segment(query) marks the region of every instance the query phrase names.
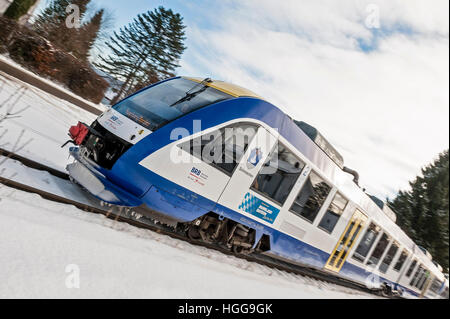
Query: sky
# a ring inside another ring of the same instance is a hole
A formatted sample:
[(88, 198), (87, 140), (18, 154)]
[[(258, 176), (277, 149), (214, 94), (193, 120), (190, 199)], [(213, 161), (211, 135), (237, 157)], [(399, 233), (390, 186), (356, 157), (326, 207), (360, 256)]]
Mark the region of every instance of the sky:
[(114, 18), (113, 30), (126, 25), (138, 14), (161, 5), (183, 15), (186, 26), (186, 49), (176, 74), (225, 80), (250, 89), (280, 108), (295, 119), (304, 121), (318, 128), (344, 157), (345, 165), (359, 171), (361, 184), (370, 193), (383, 199), (393, 197), (400, 190), (408, 189), (408, 182), (420, 173), (421, 167), (436, 159), (439, 153), (449, 148), (449, 0), (365, 0), (234, 0), (208, 1), (92, 0), (96, 8), (106, 8)]

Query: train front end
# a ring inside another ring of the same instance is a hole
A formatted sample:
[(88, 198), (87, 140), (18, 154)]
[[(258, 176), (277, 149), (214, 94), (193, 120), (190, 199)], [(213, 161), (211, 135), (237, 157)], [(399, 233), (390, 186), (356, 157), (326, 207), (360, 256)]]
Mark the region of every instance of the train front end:
[(123, 100), (98, 117), (91, 125), (80, 123), (70, 129), (69, 134), (72, 139), (68, 142), (75, 145), (69, 149), (74, 161), (67, 166), (71, 179), (102, 201), (119, 206), (135, 207), (143, 204), (143, 198), (152, 185), (151, 177), (153, 173), (138, 164), (145, 158), (149, 156), (170, 139), (168, 135), (173, 129), (170, 124), (187, 114), (206, 106), (235, 97), (213, 87), (212, 80), (177, 77), (156, 84), (140, 91)]

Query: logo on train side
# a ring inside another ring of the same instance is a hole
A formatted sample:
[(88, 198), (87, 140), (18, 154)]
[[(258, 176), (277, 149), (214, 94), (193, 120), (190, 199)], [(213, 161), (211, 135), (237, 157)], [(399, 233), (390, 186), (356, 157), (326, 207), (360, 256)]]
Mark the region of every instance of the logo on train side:
[(258, 147), (252, 150), (248, 159), (248, 163), (253, 164), (251, 165), (256, 166), (258, 165), (260, 161), (263, 156), (263, 154), (261, 148)]
[(204, 173), (200, 170), (194, 167), (193, 167), (189, 173), (188, 178), (189, 179), (195, 183), (198, 184), (202, 186), (204, 186), (209, 177)]
[(269, 223), (273, 224), (278, 215), (280, 210), (267, 203), (255, 196), (249, 193), (247, 193), (244, 198), (243, 202), (239, 205), (239, 209), (240, 209)]

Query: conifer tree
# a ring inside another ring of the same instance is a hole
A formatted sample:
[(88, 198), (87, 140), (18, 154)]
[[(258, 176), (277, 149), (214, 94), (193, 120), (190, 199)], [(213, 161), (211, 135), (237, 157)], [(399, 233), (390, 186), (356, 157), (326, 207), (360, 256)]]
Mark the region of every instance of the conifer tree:
[(67, 28), (66, 21), (68, 14), (66, 11), (69, 5), (74, 4), (78, 6), (81, 20), (83, 18), (87, 10), (87, 6), (90, 0), (52, 0), (49, 4), (37, 17), (33, 25), (33, 29), (38, 33), (45, 37), (50, 41), (56, 44), (63, 44), (64, 47), (69, 38), (73, 37), (73, 34), (77, 32), (76, 28)]
[[(85, 17), (91, 0), (52, 0), (48, 6), (38, 15), (33, 24), (33, 29), (38, 33), (60, 48), (80, 59), (87, 60), (89, 52), (93, 45), (101, 27), (104, 10), (102, 9), (96, 12), (93, 17), (89, 22), (83, 24), (81, 23)], [(68, 27), (66, 21), (69, 15), (66, 8), (72, 4), (79, 7), (80, 28)]]
[(388, 203), (397, 213), (398, 221), (399, 226), (418, 244), (427, 249), (432, 255), (434, 260), (439, 263), (442, 267), (448, 271), (449, 263), (449, 151), (446, 150), (431, 164), (422, 169), (422, 174), (410, 183), (411, 190), (399, 192), (396, 198)]
[(178, 61), (185, 49), (184, 43), (185, 37), (183, 19), (180, 14), (176, 14), (171, 10), (160, 7), (152, 11), (146, 13), (140, 14), (128, 25), (120, 29), (120, 31), (115, 33), (106, 44), (112, 53), (107, 56), (100, 56), (99, 62), (95, 64), (101, 70), (117, 78), (123, 82), (116, 96), (112, 102), (113, 104), (124, 96), (133, 92), (137, 89), (161, 79), (171, 76), (178, 65)]
[(28, 13), (29, 9), (36, 3), (36, 0), (14, 0), (9, 6), (5, 12), (4, 13), (5, 16), (12, 19), (17, 20), (23, 16)]
[(100, 9), (102, 10), (97, 11), (95, 15), (90, 19), (90, 21), (83, 25), (79, 33), (80, 33), (79, 38), (80, 36), (80, 43), (79, 58), (86, 60), (88, 59), (89, 53), (92, 50), (101, 30), (104, 13), (104, 9)]

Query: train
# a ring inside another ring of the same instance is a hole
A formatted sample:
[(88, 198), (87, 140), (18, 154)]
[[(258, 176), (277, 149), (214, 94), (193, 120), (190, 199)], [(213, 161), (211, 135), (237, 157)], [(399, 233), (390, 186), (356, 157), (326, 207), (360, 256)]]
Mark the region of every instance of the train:
[(159, 221), (183, 230), (190, 239), (218, 244), (237, 254), (259, 253), (293, 264), (309, 268), (380, 291), (386, 296), (398, 296), (406, 298), (448, 298), (448, 277), (425, 249), (417, 245), (396, 224), (396, 215), (384, 202), (368, 194), (359, 185), (359, 173), (343, 165), (345, 160), (317, 129), (305, 122), (296, 120), (263, 98), (249, 90), (234, 84), (217, 80), (178, 76), (151, 85), (125, 98), (100, 115), (91, 125), (80, 122), (69, 129), (71, 162), (66, 166), (71, 179), (101, 201), (114, 205), (131, 208), (142, 207)]

